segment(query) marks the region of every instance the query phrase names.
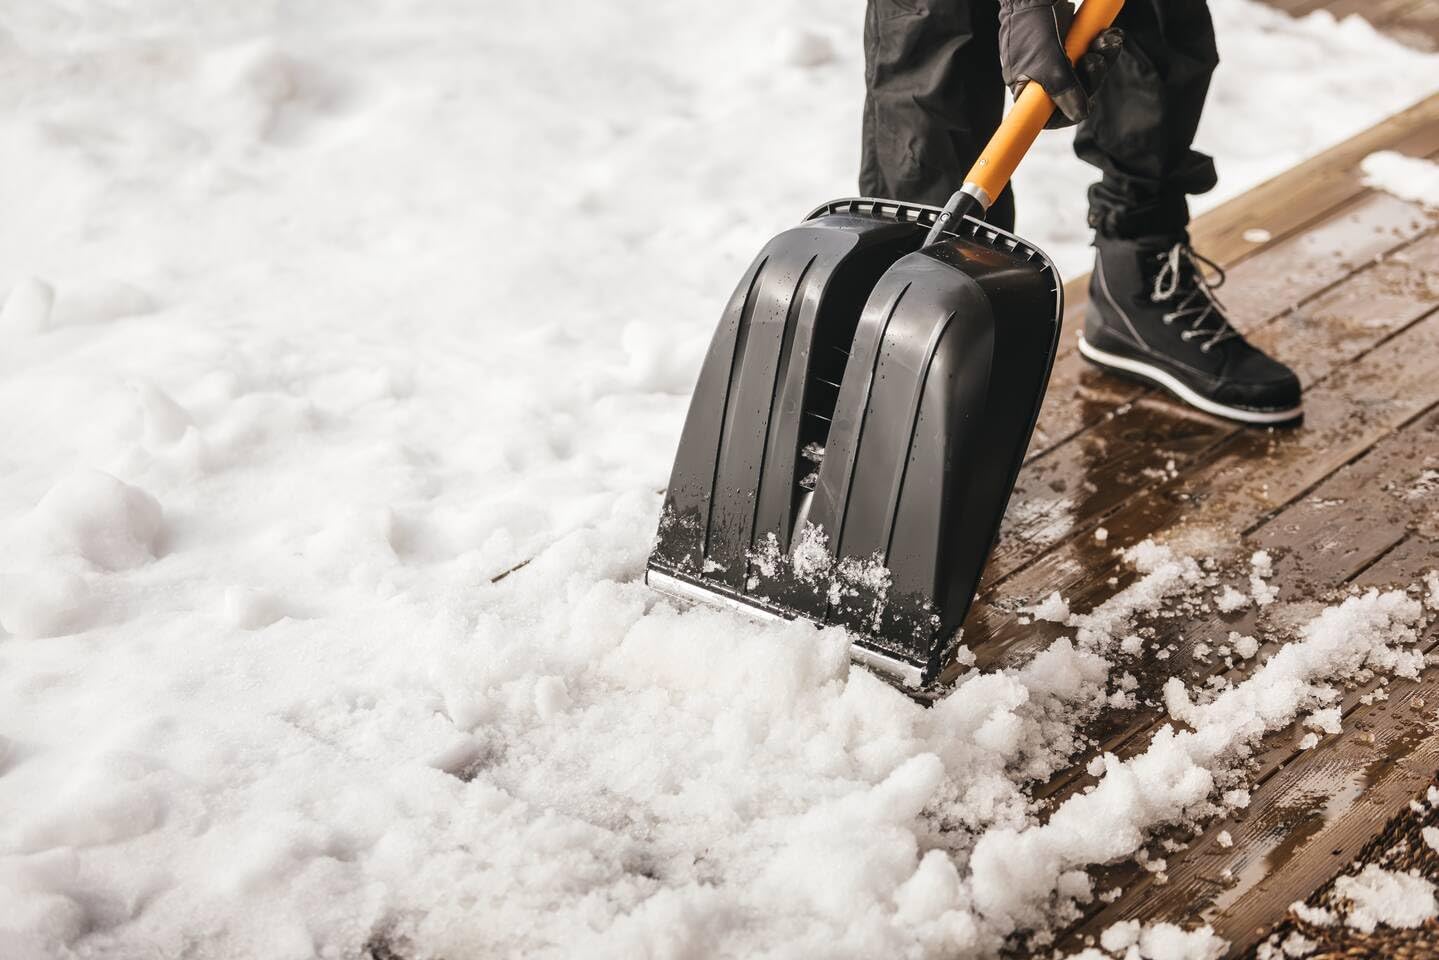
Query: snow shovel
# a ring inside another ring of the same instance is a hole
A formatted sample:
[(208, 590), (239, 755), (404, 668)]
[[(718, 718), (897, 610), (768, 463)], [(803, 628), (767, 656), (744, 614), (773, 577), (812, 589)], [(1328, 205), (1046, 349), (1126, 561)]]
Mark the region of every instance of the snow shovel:
[[(960, 631), (995, 539), (1038, 415), (1056, 352), (1063, 310), (1062, 283), (1051, 261), (1034, 246), (981, 220), (1055, 109), (1039, 84), (1029, 84), (944, 209), (868, 197), (827, 202), (765, 247), (736, 287), (709, 347), (688, 411), (646, 574), (648, 585), (678, 598), (732, 607), (750, 614), (847, 627), (854, 658), (912, 693), (931, 693), (960, 646)], [(1086, 0), (1077, 13), (1065, 46), (1074, 61), (1113, 20), (1123, 0)]]

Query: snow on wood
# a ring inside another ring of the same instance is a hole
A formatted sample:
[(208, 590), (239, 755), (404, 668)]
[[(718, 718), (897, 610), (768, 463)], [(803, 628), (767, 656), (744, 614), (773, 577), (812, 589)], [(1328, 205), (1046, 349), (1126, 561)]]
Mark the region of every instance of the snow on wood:
[(1431, 208), (1439, 208), (1439, 163), (1420, 157), (1412, 157), (1393, 151), (1380, 151), (1365, 157), (1361, 163), (1365, 184), (1392, 194), (1403, 199), (1419, 203)]

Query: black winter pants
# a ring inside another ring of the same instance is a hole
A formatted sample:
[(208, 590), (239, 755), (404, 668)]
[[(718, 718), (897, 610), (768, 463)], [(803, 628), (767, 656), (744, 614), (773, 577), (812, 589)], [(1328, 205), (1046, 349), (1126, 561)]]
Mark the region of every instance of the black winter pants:
[[(998, 0), (867, 0), (865, 31), (866, 85), (860, 190), (865, 195), (940, 205), (953, 193), (1001, 119), (1007, 92), (1002, 82), (998, 51)], [(1191, 147), (1217, 58), (1212, 22), (1204, 0), (1128, 0), (1116, 22), (1127, 38), (1089, 119), (1079, 126), (1074, 144), (1077, 155), (1100, 170), (1103, 178), (1089, 188), (1090, 223), (1101, 235), (1127, 237), (1183, 232), (1189, 219), (1186, 195), (1206, 192), (1217, 183), (1212, 159)], [(1007, 189), (991, 209), (989, 221), (1012, 230), (1015, 200)]]

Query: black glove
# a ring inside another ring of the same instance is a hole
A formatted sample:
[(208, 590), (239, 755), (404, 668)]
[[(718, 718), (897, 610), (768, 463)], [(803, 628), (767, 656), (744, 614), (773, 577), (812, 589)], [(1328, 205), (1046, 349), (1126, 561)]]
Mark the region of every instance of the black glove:
[(1123, 43), (1123, 31), (1111, 27), (1101, 33), (1076, 65), (1071, 65), (1064, 51), (1064, 39), (1074, 18), (1074, 10), (1070, 0), (1001, 0), (999, 34), (1000, 55), (1004, 80), (1016, 98), (1028, 81), (1038, 82), (1058, 107), (1046, 127), (1055, 128), (1077, 123), (1089, 115), (1096, 95), (1110, 66), (1118, 55)]

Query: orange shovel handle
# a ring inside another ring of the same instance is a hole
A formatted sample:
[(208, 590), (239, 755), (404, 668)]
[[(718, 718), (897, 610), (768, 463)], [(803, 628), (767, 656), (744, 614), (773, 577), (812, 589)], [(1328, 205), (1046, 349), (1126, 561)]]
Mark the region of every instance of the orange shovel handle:
[[(1026, 85), (1011, 111), (1007, 115), (967, 175), (964, 186), (987, 209), (1007, 185), (1018, 165), (1050, 118), (1055, 108), (1053, 102), (1039, 84), (1032, 82)], [(1077, 12), (1065, 42), (1065, 51), (1072, 63), (1076, 63), (1099, 35), (1112, 24), (1125, 0), (1084, 0)]]

